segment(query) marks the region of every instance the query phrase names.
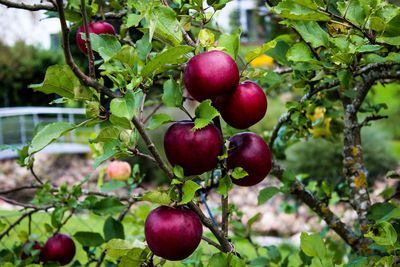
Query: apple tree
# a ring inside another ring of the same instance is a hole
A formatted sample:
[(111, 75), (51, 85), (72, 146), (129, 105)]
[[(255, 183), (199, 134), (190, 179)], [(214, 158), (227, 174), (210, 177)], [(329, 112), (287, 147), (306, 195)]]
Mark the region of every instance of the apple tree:
[[(2, 200), (22, 207), (21, 215), (14, 223), (1, 225), (0, 240), (7, 237), (14, 228), (32, 215), (43, 211), (51, 214), (51, 225), (44, 226), (49, 234), (48, 241), (27, 240), (13, 250), (5, 249), (0, 252), (0, 262), (6, 266), (23, 266), (31, 264), (86, 266), (168, 266), (173, 260), (189, 266), (393, 266), (398, 264), (399, 206), (391, 199), (372, 205), (369, 195), (368, 170), (364, 165), (361, 129), (384, 117), (384, 104), (374, 102), (368, 97), (376, 83), (387, 84), (400, 80), (400, 31), (400, 7), (390, 1), (380, 0), (270, 0), (265, 3), (271, 12), (289, 31), (248, 52), (243, 56), (239, 54), (240, 32), (224, 33), (212, 21), (214, 14), (225, 7), (229, 0), (127, 0), (121, 1), (51, 0), (34, 3), (0, 0), (0, 5), (33, 11), (44, 10), (49, 16), (59, 18), (65, 64), (48, 67), (43, 83), (30, 86), (33, 90), (61, 96), (58, 101), (75, 100), (85, 104), (87, 120), (79, 124), (60, 122), (49, 124), (38, 130), (29, 144), (19, 150), (19, 163), (31, 170), (35, 179), (34, 184), (0, 192)], [(54, 141), (73, 130), (94, 125), (101, 126), (97, 137), (86, 140), (95, 147), (95, 168), (108, 159), (142, 157), (161, 170), (169, 182), (167, 187), (136, 194), (134, 189), (142, 182), (141, 176), (126, 163), (115, 160), (106, 173), (120, 184), (127, 189), (127, 195), (85, 189), (85, 182), (57, 187), (34, 173), (35, 154)], [(261, 247), (252, 241), (252, 225), (261, 215), (256, 215), (245, 224), (237, 219), (244, 212), (229, 204), (229, 192), (235, 186), (253, 187), (269, 175), (280, 180), (280, 186), (263, 188), (259, 193), (260, 205), (278, 193), (292, 196), (309, 207), (313, 214), (326, 223), (326, 232), (318, 234), (302, 233), (300, 250), (286, 254), (273, 247)], [(288, 146), (311, 136), (329, 138), (343, 144), (343, 189), (338, 193), (329, 180), (311, 190), (300, 175), (284, 168), (279, 162)], [(272, 131), (259, 134), (246, 130), (268, 115), (266, 94), (287, 91), (299, 95), (298, 100), (286, 103), (287, 111), (282, 115)], [(63, 228), (70, 218), (84, 211), (105, 216), (104, 233), (77, 231), (73, 237), (63, 234)], [(358, 218), (354, 223), (346, 223), (331, 210), (334, 195), (341, 200), (347, 199)], [(220, 194), (221, 215), (217, 218), (203, 211), (204, 199), (211, 190)], [(141, 230), (141, 238), (133, 240), (125, 236), (123, 220), (130, 214)], [(268, 70), (250, 66), (253, 60), (267, 53), (277, 63), (274, 69)], [(88, 69), (82, 69), (71, 54), (70, 39), (74, 39), (81, 52), (87, 56)], [(35, 188), (36, 194), (31, 203), (20, 203), (10, 198), (13, 192)], [(165, 124), (170, 124), (163, 138), (164, 148), (156, 147), (151, 131)], [(141, 201), (151, 202), (156, 207), (143, 220), (133, 207)], [(341, 238), (344, 249), (332, 249), (327, 242), (327, 230)], [(245, 240), (257, 251), (255, 258), (234, 244), (237, 239)], [(171, 112), (160, 112), (160, 107), (171, 110), (180, 110), (186, 119), (178, 122)], [(203, 240), (213, 253), (206, 253), (197, 247)], [(84, 250), (87, 258), (74, 258), (75, 250)], [(188, 110), (188, 105), (196, 105), (195, 111)], [(78, 31), (72, 37), (71, 29)], [(138, 38), (132, 31), (141, 33)]]

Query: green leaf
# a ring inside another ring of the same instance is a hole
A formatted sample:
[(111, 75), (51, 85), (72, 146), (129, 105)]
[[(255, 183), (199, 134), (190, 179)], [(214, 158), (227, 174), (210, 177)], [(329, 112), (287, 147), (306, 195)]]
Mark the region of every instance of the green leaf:
[(171, 78), (171, 79), (165, 81), (163, 85), (163, 93), (162, 100), (164, 104), (168, 107), (178, 107), (182, 106), (183, 100), (183, 94), (182, 89), (176, 81)]
[(121, 45), (116, 36), (114, 35), (103, 34), (99, 35), (91, 33), (90, 35), (92, 47), (93, 50), (99, 53), (99, 55), (103, 58), (105, 62), (109, 61), (111, 58), (121, 50)]
[(382, 219), (383, 218), (388, 214), (392, 212), (392, 211), (396, 209), (396, 206), (391, 203), (387, 202), (385, 203), (376, 203), (372, 205), (368, 211), (367, 218), (371, 220), (377, 221)]
[(103, 184), (101, 187), (100, 191), (103, 192), (109, 192), (123, 187), (127, 184), (125, 182), (116, 180), (112, 180), (108, 182)]
[(384, 221), (374, 225), (364, 236), (368, 238), (370, 238), (375, 241), (376, 244), (384, 246), (392, 246), (396, 243), (397, 239), (397, 233), (393, 226), (388, 222)]
[(196, 118), (194, 124), (195, 124), (194, 129), (200, 129), (205, 127), (209, 124), (210, 124), (213, 119), (214, 118), (218, 116), (219, 114), (218, 110), (214, 108), (211, 104), (211, 99), (210, 101), (209, 99), (204, 101), (196, 108), (195, 112)]
[(178, 204), (185, 204), (191, 201), (195, 196), (196, 191), (202, 188), (201, 187), (201, 186), (195, 182), (191, 180), (189, 180), (185, 182), (182, 189), (182, 193), (183, 193), (181, 202)]
[(228, 257), (227, 259), (227, 254), (221, 253), (222, 252), (214, 254), (211, 258), (210, 258), (207, 266), (210, 267), (229, 266)]
[(297, 43), (290, 48), (287, 53), (286, 56), (288, 60), (296, 62), (307, 62), (313, 60), (313, 58), (312, 53), (310, 49), (304, 42), (299, 42), (301, 43)]
[(113, 126), (107, 126), (109, 127), (102, 128), (99, 133), (95, 139), (91, 140), (92, 143), (106, 142), (111, 141), (117, 140), (120, 134), (121, 130), (121, 129), (117, 127)]
[(94, 212), (101, 215), (109, 214), (107, 215), (113, 215), (117, 213), (122, 211), (125, 207), (126, 206), (122, 203), (116, 198), (112, 198), (108, 197), (110, 198), (103, 198), (100, 200), (96, 202), (92, 208), (93, 212)]
[(254, 223), (258, 221), (262, 218), (262, 214), (259, 212), (257, 213), (248, 220), (247, 224), (248, 228), (251, 228)]
[(218, 188), (217, 186), (217, 192), (225, 197), (226, 197), (229, 191), (233, 188), (233, 184), (231, 178), (228, 176), (226, 176), (219, 180)]
[(66, 122), (57, 122), (49, 124), (48, 124), (41, 129), (33, 138), (30, 145), (29, 150), (29, 154), (32, 154), (38, 152), (51, 143), (56, 140), (67, 132), (71, 130), (75, 127), (74, 125)]
[(180, 179), (184, 179), (184, 171), (182, 167), (178, 165), (175, 165), (173, 168), (173, 172), (176, 177)]
[(323, 240), (318, 233), (307, 235), (309, 234), (302, 232), (300, 238), (301, 243), (300, 245), (303, 252), (308, 256), (313, 257), (318, 257), (321, 261), (325, 256), (327, 252), (326, 253), (326, 248)]
[(229, 35), (225, 34), (221, 34), (218, 40), (218, 47), (220, 47), (224, 48), (224, 51), (228, 53), (232, 58), (236, 60), (240, 45), (240, 34), (233, 34)]
[(104, 224), (103, 229), (104, 238), (106, 242), (110, 241), (112, 239), (125, 239), (124, 228), (121, 222), (116, 220), (112, 217), (110, 217), (112, 216), (108, 217)]
[(248, 176), (248, 172), (241, 167), (235, 167), (232, 172), (231, 175), (232, 178), (237, 179), (241, 179), (247, 176)]
[(62, 221), (65, 213), (67, 209), (64, 207), (59, 207), (55, 208), (51, 215), (51, 223), (54, 228), (58, 228), (59, 227), (62, 225)]
[(343, 16), (345, 15), (347, 19), (351, 21), (360, 26), (363, 25), (368, 15), (370, 8), (369, 3), (370, 1), (367, 2), (363, 0), (350, 0), (346, 1), (339, 1), (337, 5), (338, 9)]
[(245, 59), (246, 63), (249, 63), (259, 56), (263, 55), (266, 52), (271, 49), (275, 48), (276, 44), (277, 46), (277, 42), (276, 40), (272, 40), (258, 47), (253, 50), (250, 51), (246, 54)]
[(136, 14), (129, 14), (127, 17), (126, 27), (131, 28), (129, 27), (135, 26), (133, 27), (137, 27), (139, 23), (143, 18), (143, 16)]
[(99, 233), (91, 232), (79, 231), (74, 234), (74, 238), (83, 246), (90, 247), (97, 247), (103, 244), (104, 243), (104, 239), (103, 238)]
[(106, 252), (107, 256), (114, 260), (116, 260), (125, 255), (131, 250), (135, 248), (144, 249), (146, 247), (145, 243), (137, 240), (131, 241), (119, 239), (112, 239), (105, 244), (104, 248)]
[(310, 0), (281, 0), (279, 4), (272, 8), (272, 11), (277, 14), (281, 17), (295, 20), (328, 21), (330, 20), (330, 16), (317, 10), (318, 6), (314, 1)]
[(150, 18), (150, 27), (154, 27), (150, 32), (150, 41), (154, 36), (154, 38), (173, 46), (179, 45), (183, 40), (182, 36), (181, 27), (179, 23), (176, 18), (176, 14), (172, 8), (164, 6), (156, 6), (151, 9), (149, 14)]
[(174, 64), (181, 63), (187, 60), (184, 56), (185, 55), (193, 50), (195, 48), (188, 46), (177, 46), (175, 47), (171, 47), (164, 51), (158, 54), (146, 64), (141, 73), (143, 77), (148, 77), (159, 73), (163, 71), (166, 64)]
[(134, 248), (127, 252), (123, 257), (122, 257), (120, 262), (117, 267), (141, 267), (147, 260), (149, 251), (148, 249)]
[(143, 196), (143, 200), (158, 204), (164, 205), (168, 205), (172, 203), (172, 201), (168, 193), (168, 192), (161, 190), (156, 190), (148, 192)]
[(78, 79), (71, 70), (69, 66), (65, 65), (55, 65), (48, 67), (46, 72), (45, 77), (43, 82), (39, 84), (33, 84), (28, 86), (34, 90), (42, 92), (46, 94), (50, 94), (54, 93), (66, 98), (71, 99), (85, 99), (89, 100), (93, 94), (89, 90), (88, 88), (83, 86)]
[(312, 47), (317, 48), (321, 46), (327, 47), (329, 44), (329, 37), (328, 33), (324, 31), (316, 21), (289, 21), (288, 24), (289, 24), (297, 30), (297, 31), (307, 43), (310, 43)]
[(102, 163), (106, 160), (114, 156), (117, 152), (117, 150), (116, 150), (119, 143), (119, 141), (114, 139), (115, 140), (110, 140), (104, 143), (103, 148), (103, 153), (95, 159), (95, 161), (93, 167), (96, 168)]
[(135, 110), (139, 107), (136, 104), (135, 97), (137, 97), (139, 93), (134, 93), (131, 91), (127, 91), (127, 92), (124, 97), (120, 98), (115, 98), (111, 101), (110, 106), (110, 110), (112, 114), (118, 117), (125, 118), (130, 121), (133, 117), (135, 114)]
[(170, 115), (160, 113), (162, 114), (156, 114), (152, 116), (149, 122), (149, 124), (147, 128), (149, 130), (153, 130), (157, 128), (166, 123), (172, 122), (173, 120), (173, 119)]
[(280, 189), (276, 187), (267, 187), (263, 189), (259, 192), (258, 199), (258, 205), (261, 205), (265, 203), (275, 195), (280, 192)]

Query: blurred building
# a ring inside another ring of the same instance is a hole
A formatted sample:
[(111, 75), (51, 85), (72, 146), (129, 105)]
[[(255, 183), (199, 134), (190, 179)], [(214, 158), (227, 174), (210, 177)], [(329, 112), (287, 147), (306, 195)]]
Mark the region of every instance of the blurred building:
[(269, 11), (265, 4), (265, 1), (261, 0), (235, 0), (228, 3), (224, 9), (220, 11), (215, 17), (218, 24), (221, 28), (227, 31), (233, 31), (238, 28), (240, 28), (242, 35), (241, 42), (261, 42), (270, 39), (273, 24), (271, 22), (271, 17), (268, 15)]

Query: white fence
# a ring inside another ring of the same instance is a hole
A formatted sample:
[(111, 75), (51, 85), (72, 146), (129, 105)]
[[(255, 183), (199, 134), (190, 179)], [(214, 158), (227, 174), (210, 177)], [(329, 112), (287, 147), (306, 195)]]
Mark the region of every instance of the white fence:
[[(85, 110), (78, 108), (39, 107), (14, 107), (12, 108), (0, 108), (0, 145), (25, 145), (32, 137), (36, 126), (41, 123), (45, 124), (60, 121), (66, 121), (70, 123), (77, 123), (82, 122), (85, 118)], [(53, 144), (47, 147), (43, 152), (52, 153), (85, 153), (89, 152), (89, 147), (83, 142), (87, 139), (87, 135), (83, 134), (84, 138), (80, 138), (82, 134), (76, 131), (72, 131), (68, 136), (60, 139), (59, 142)], [(6, 150), (0, 151), (0, 159), (12, 158), (17, 156), (17, 153), (12, 150), (8, 149)], [(88, 128), (86, 132), (88, 133), (98, 130)]]

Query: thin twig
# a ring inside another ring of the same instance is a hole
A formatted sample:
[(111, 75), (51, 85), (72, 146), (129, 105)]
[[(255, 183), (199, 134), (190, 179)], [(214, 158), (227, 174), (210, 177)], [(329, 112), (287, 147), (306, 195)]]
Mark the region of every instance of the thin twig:
[(144, 126), (150, 119), (163, 105), (163, 104), (161, 101), (147, 116), (143, 121)]
[(33, 168), (33, 164), (31, 167), (30, 165), (30, 169), (29, 167), (31, 173), (39, 184), (43, 185), (43, 181), (37, 176)]
[(85, 44), (87, 49), (88, 63), (89, 71), (89, 75), (92, 79), (96, 79), (95, 72), (94, 60), (94, 56), (91, 44), (91, 40), (89, 30), (89, 24), (86, 9), (86, 2), (85, 0), (81, 0), (81, 10), (85, 35)]
[(141, 122), (143, 122), (143, 115), (145, 102), (147, 94), (145, 93), (144, 92), (142, 99), (140, 107), (139, 120)]
[(224, 197), (226, 196), (221, 195), (221, 200), (222, 214), (222, 218), (221, 227), (223, 234), (224, 232), (225, 237), (228, 237), (228, 232), (229, 218), (228, 201), (228, 196)]
[(204, 236), (202, 236), (202, 240), (203, 240), (209, 244), (215, 247), (220, 250), (222, 250), (222, 248), (219, 244), (208, 238)]

